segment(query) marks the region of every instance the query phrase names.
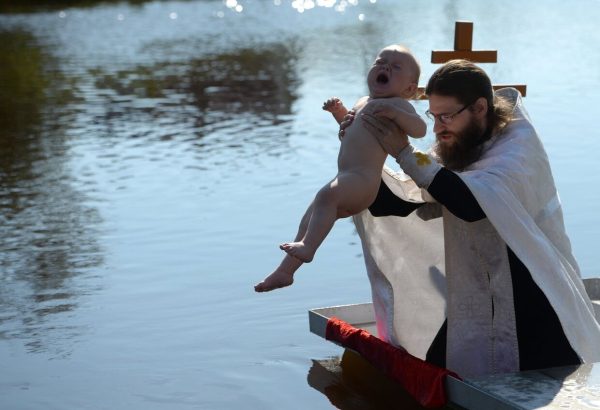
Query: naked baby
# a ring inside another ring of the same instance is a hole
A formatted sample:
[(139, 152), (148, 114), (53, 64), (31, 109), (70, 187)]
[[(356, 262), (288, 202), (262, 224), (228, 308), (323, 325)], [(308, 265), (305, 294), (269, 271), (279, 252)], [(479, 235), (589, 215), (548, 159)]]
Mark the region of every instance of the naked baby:
[[(387, 154), (376, 139), (364, 128), (360, 113), (370, 113), (387, 117), (397, 124), (398, 128), (411, 137), (419, 138), (425, 136), (427, 126), (407, 100), (416, 94), (420, 71), (417, 60), (407, 48), (399, 45), (391, 45), (380, 51), (368, 73), (367, 80), (369, 95), (358, 100), (353, 109), (356, 113), (356, 119), (345, 131), (338, 157), (338, 174), (318, 192), (302, 219), (294, 242), (281, 244), (280, 248), (287, 253), (279, 266), (261, 282), (254, 287), (257, 292), (268, 291), (293, 284), (294, 272), (304, 263), (312, 261), (316, 251), (330, 231), (337, 219), (352, 216), (364, 210), (375, 200), (380, 184), (382, 170)], [(340, 124), (348, 111), (339, 99), (331, 98), (325, 102), (323, 108), (331, 113)], [(387, 110), (395, 114), (389, 116), (376, 106), (379, 99), (385, 99), (386, 104), (393, 104), (401, 110)]]

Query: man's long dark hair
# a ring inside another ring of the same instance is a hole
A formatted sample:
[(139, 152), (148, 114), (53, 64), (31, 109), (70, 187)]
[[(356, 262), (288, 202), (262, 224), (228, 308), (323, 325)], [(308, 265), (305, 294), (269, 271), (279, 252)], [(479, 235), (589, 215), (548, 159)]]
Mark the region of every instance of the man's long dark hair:
[(463, 105), (472, 104), (482, 97), (486, 99), (488, 107), (487, 118), (487, 126), (482, 140), (488, 140), (494, 133), (499, 131), (510, 122), (512, 115), (512, 105), (503, 98), (494, 96), (491, 80), (483, 70), (468, 60), (459, 59), (448, 62), (436, 70), (430, 78), (425, 91), (426, 95), (430, 96), (434, 94), (456, 98)]

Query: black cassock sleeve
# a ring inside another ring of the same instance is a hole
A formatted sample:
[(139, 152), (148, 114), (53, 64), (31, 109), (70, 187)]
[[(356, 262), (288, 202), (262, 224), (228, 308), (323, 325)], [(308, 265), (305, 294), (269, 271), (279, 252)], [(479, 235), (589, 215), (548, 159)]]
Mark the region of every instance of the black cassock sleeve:
[[(485, 214), (477, 202), (474, 196), (460, 177), (453, 172), (443, 168), (436, 174), (427, 191), (440, 203), (456, 216), (466, 221), (471, 222), (485, 218)], [(417, 203), (408, 202), (397, 197), (382, 180), (379, 189), (378, 194), (374, 202), (368, 208), (372, 215), (376, 217), (385, 216), (406, 216), (422, 205)]]
[(376, 217), (387, 216), (400, 216), (404, 217), (408, 215), (423, 204), (421, 203), (414, 203), (403, 200), (395, 195), (386, 184), (385, 184), (382, 179), (376, 199), (368, 208), (371, 214)]
[(461, 178), (455, 173), (445, 168), (441, 168), (432, 181), (427, 191), (441, 204), (457, 217), (468, 222), (473, 222), (485, 218), (486, 216), (482, 209), (470, 190)]

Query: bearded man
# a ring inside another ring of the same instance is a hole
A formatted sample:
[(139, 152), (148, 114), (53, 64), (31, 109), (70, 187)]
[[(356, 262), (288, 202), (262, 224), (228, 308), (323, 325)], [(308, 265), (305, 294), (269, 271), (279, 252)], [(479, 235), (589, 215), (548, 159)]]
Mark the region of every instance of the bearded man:
[(401, 167), (401, 175), (385, 169), (377, 198), (368, 210), (354, 218), (362, 243), (371, 286), (379, 336), (419, 357), (466, 377), (578, 364), (600, 360), (600, 327), (585, 289), (564, 228), (563, 215), (546, 153), (529, 119), (517, 89), (503, 89), (494, 94), (490, 79), (481, 68), (465, 60), (453, 60), (440, 67), (431, 77), (426, 88), (429, 104), (428, 116), (433, 120), (436, 141), (430, 153), (420, 152), (411, 145), (406, 136), (400, 138), (391, 120), (396, 112), (383, 101), (374, 116), (363, 116), (366, 126)]

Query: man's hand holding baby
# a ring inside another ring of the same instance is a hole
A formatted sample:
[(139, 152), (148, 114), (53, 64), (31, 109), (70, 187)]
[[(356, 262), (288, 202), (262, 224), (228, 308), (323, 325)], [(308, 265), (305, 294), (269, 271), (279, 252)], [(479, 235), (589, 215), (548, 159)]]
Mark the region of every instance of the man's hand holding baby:
[(395, 113), (387, 110), (375, 111), (371, 114), (365, 113), (361, 114), (364, 127), (375, 137), (386, 152), (396, 159), (400, 153), (409, 143), (408, 137), (406, 133), (398, 127), (398, 126), (389, 116), (395, 117)]
[(345, 129), (351, 125), (354, 120), (355, 114), (356, 114), (355, 110), (351, 109), (353, 110), (349, 110), (345, 116), (340, 124), (340, 129), (338, 133), (338, 136), (340, 140), (341, 141), (345, 134)]
[[(409, 143), (408, 138), (405, 132), (401, 130), (393, 120), (397, 114), (396, 110), (384, 105), (374, 107), (372, 114), (362, 113), (363, 124), (368, 131), (376, 138), (388, 154), (396, 158), (399, 154)], [(340, 124), (339, 137), (341, 141), (345, 133), (345, 129), (349, 127), (353, 122), (355, 118), (355, 110), (350, 110), (345, 116)]]

